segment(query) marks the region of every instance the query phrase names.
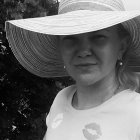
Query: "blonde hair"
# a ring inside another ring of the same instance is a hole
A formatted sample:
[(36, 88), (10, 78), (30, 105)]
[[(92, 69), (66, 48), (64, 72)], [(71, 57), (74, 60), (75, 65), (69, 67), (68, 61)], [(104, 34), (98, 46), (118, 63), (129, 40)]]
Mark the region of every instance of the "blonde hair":
[[(129, 66), (129, 62), (130, 56), (128, 55), (130, 50), (128, 45), (128, 48), (126, 52), (124, 54), (122, 60), (123, 65), (122, 66), (118, 64), (120, 63), (118, 61), (116, 64), (116, 72), (118, 81), (120, 85), (127, 89), (128, 89), (128, 88), (132, 90), (139, 91), (139, 87), (140, 83), (139, 79), (140, 79), (138, 74), (134, 72), (133, 71), (131, 67)], [(129, 37), (129, 41), (131, 41), (131, 38), (129, 32), (121, 25), (123, 24), (118, 24), (118, 31), (119, 35), (121, 38), (128, 37)]]

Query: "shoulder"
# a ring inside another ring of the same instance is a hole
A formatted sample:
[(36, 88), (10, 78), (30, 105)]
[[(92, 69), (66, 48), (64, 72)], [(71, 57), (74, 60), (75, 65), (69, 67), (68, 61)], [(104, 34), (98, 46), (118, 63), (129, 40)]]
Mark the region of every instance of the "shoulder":
[[(129, 109), (127, 109), (131, 112), (129, 112), (131, 115), (130, 114), (131, 118), (130, 120), (131, 124), (131, 129), (132, 127), (135, 131), (136, 129), (136, 139), (139, 139), (140, 137), (140, 93), (133, 91), (128, 91), (130, 92), (128, 100), (129, 101), (127, 105)], [(136, 127), (133, 127), (134, 126)]]
[(128, 101), (129, 105), (128, 103), (129, 110), (130, 108), (132, 112), (131, 112), (133, 116), (134, 116), (137, 121), (138, 124), (140, 124), (140, 93), (130, 90), (129, 92)]
[(136, 92), (129, 89), (125, 90), (124, 90), (119, 93), (116, 97), (117, 97), (116, 100), (115, 99), (113, 103), (115, 107), (113, 109), (115, 110), (116, 108), (117, 114), (119, 110), (120, 113), (120, 117), (121, 115), (121, 114), (125, 116), (127, 121), (127, 117), (130, 123), (131, 121), (132, 123), (135, 127), (135, 128), (139, 125), (140, 127), (140, 94)]
[(69, 86), (63, 89), (57, 93), (56, 97), (55, 97), (53, 102), (51, 106), (51, 110), (54, 110), (54, 108), (58, 108), (56, 109), (60, 108), (58, 109), (62, 108), (61, 109), (66, 106), (68, 102), (69, 102), (72, 95), (76, 90), (76, 86), (74, 85), (70, 85), (72, 86)]
[[(135, 104), (135, 103), (139, 103), (140, 97), (140, 93), (139, 93), (135, 91), (130, 89), (127, 89), (122, 91), (121, 90), (120, 95), (122, 95), (123, 100), (124, 99), (128, 102), (130, 103), (131, 102)], [(123, 93), (124, 94), (122, 94), (122, 93)]]
[(138, 132), (138, 136), (140, 136), (140, 93), (138, 93), (134, 91), (131, 93), (133, 94), (132, 103), (132, 110), (133, 108), (132, 116), (134, 117), (133, 122), (136, 122), (137, 127), (136, 127)]
[(125, 93), (123, 97), (125, 101), (129, 103), (131, 105), (135, 107), (140, 107), (140, 93), (137, 92), (132, 90), (125, 90), (124, 93)]
[(139, 106), (140, 104), (140, 93), (139, 93), (135, 91), (130, 90), (128, 91), (129, 93), (130, 98), (129, 98), (132, 103), (134, 103), (134, 104)]
[(116, 102), (120, 108), (125, 109), (125, 111), (126, 111), (132, 114), (132, 115), (134, 114), (135, 116), (139, 115), (140, 117), (140, 94), (138, 92), (128, 89), (126, 90), (124, 90), (119, 93), (117, 97), (118, 97), (116, 101)]
[[(136, 108), (136, 110), (139, 114), (140, 115), (140, 93), (138, 93), (134, 91), (132, 92), (134, 95), (134, 97), (132, 101), (133, 101)], [(139, 116), (139, 117), (140, 117), (140, 116)]]
[(70, 97), (73, 93), (74, 92), (76, 91), (76, 86), (75, 85), (71, 85), (71, 86), (66, 87), (60, 91), (59, 91), (54, 100), (55, 102), (55, 100), (64, 99), (69, 99)]

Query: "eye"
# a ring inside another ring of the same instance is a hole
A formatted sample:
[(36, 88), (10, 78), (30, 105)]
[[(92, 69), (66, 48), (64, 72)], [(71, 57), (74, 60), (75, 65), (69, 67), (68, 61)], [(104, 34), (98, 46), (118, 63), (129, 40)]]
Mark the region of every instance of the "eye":
[(105, 44), (107, 41), (107, 36), (103, 35), (96, 35), (91, 38), (92, 42), (99, 46), (104, 45), (105, 45)]
[(76, 42), (76, 38), (72, 36), (65, 36), (61, 41), (62, 45), (67, 47), (71, 46), (75, 46), (74, 45)]
[(101, 40), (105, 40), (106, 38), (106, 36), (102, 35), (97, 35), (91, 38), (94, 40), (98, 40), (96, 41)]

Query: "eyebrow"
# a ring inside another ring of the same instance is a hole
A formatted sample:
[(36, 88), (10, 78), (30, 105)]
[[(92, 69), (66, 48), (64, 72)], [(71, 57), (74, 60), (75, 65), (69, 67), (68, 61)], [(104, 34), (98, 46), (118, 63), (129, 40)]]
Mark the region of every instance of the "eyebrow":
[[(63, 37), (62, 35), (62, 39), (64, 40), (65, 39), (72, 39), (76, 40), (76, 35), (67, 35)], [(94, 35), (95, 34), (96, 36), (97, 33), (101, 31), (101, 30), (97, 30), (97, 31), (90, 32), (90, 35)], [(104, 31), (110, 32), (110, 30), (108, 29), (102, 29), (103, 32)]]
[(75, 39), (77, 38), (73, 35), (68, 35), (62, 38), (63, 39)]
[(110, 30), (108, 29), (101, 29), (103, 30), (99, 30), (91, 32), (91, 36), (93, 34), (99, 33), (97, 32), (107, 31), (105, 32), (110, 32)]

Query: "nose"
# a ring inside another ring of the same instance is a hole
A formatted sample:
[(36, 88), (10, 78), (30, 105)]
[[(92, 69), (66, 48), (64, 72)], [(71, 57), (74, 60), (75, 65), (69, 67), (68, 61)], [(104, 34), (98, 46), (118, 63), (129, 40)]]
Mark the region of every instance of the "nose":
[(91, 56), (92, 53), (88, 50), (83, 50), (78, 53), (78, 57), (85, 58), (83, 57)]
[(92, 55), (91, 46), (90, 42), (86, 39), (83, 39), (79, 45), (78, 50), (78, 57), (82, 57), (81, 58), (87, 57)]

